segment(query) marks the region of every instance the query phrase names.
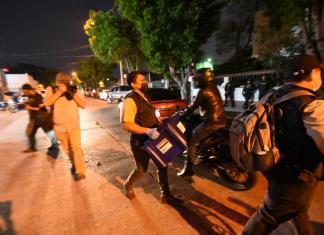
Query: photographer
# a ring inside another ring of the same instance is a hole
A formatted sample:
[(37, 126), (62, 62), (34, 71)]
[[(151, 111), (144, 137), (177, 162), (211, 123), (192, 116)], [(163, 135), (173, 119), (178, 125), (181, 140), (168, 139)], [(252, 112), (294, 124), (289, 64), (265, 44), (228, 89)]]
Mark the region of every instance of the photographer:
[(26, 133), (28, 137), (29, 141), (29, 148), (22, 152), (27, 153), (36, 152), (36, 141), (35, 137), (37, 130), (41, 127), (51, 140), (52, 144), (48, 149), (53, 152), (54, 151), (58, 152), (59, 145), (55, 136), (53, 132), (53, 124), (50, 119), (44, 118), (47, 113), (47, 109), (39, 107), (42, 105), (43, 99), (41, 95), (35, 91), (35, 89), (29, 84), (24, 84), (22, 87), (23, 94), (28, 98), (24, 103), (24, 108), (29, 111), (29, 122), (27, 126)]
[(56, 75), (56, 83), (57, 87), (47, 87), (45, 94), (45, 106), (52, 106), (53, 110), (53, 114), (54, 130), (57, 137), (60, 142), (63, 149), (68, 155), (72, 164), (71, 172), (76, 180), (80, 180), (85, 179), (85, 164), (83, 152), (81, 144), (81, 137), (79, 107), (85, 108), (85, 101), (78, 90), (74, 87), (70, 85), (71, 79), (69, 74), (61, 72)]

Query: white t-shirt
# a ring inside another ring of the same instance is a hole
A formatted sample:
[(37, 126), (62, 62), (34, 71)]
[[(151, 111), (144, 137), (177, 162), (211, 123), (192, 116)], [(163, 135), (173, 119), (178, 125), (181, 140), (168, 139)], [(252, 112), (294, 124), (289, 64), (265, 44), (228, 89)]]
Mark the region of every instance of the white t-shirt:
[(318, 148), (324, 157), (324, 100), (314, 100), (306, 106), (304, 110), (303, 121), (305, 127), (308, 135), (312, 137)]

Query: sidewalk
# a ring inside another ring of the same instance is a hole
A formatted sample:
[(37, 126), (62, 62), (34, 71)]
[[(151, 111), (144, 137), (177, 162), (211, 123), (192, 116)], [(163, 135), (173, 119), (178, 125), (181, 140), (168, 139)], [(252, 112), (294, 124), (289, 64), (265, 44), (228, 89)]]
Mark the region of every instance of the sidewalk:
[[(27, 113), (23, 111), (8, 116), (15, 120), (0, 130), (0, 148), (1, 152), (0, 163), (0, 234), (38, 235), (49, 234), (83, 234), (87, 235), (96, 234), (198, 234), (189, 224), (185, 223), (177, 211), (168, 205), (159, 204), (158, 198), (139, 189), (136, 189), (137, 198), (131, 201), (125, 198), (121, 190), (125, 174), (113, 174), (122, 176), (108, 179), (92, 170), (97, 166), (88, 166), (87, 179), (76, 183), (71, 176), (67, 158), (61, 156), (56, 161), (45, 154), (49, 141), (40, 129), (37, 134), (38, 146), (39, 151), (32, 154), (24, 154), (20, 152), (27, 147), (24, 132), (27, 120)], [(118, 145), (110, 135), (82, 112), (82, 135), (85, 151), (88, 155), (107, 154), (107, 160), (115, 163), (119, 161), (129, 165), (129, 172), (133, 167), (127, 151), (122, 146)], [(154, 191), (158, 192), (158, 185), (156, 184)], [(4, 115), (0, 121), (5, 122)]]

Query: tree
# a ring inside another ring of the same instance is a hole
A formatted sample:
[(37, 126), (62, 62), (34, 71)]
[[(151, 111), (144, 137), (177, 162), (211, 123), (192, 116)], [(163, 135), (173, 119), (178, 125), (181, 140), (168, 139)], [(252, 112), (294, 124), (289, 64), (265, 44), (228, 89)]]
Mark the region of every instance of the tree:
[(278, 0), (274, 0), (272, 1), (267, 1), (264, 5), (265, 13), (270, 17), (271, 21), (271, 26), (277, 29), (287, 26), (291, 28), (297, 27), (302, 30), (302, 35), (304, 47), (305, 52), (316, 56), (321, 62), (324, 58), (324, 0), (284, 0), (286, 1)]
[(202, 54), (199, 48), (217, 28), (219, 11), (221, 5), (219, 1), (197, 0), (190, 1), (180, 0), (158, 0), (154, 1), (142, 0), (115, 0), (122, 16), (133, 22), (140, 36), (140, 44), (143, 52), (147, 58), (154, 73), (162, 74), (167, 78), (171, 77), (179, 86), (183, 97), (188, 99), (187, 89), (188, 75), (190, 71), (190, 64), (197, 62)]
[(112, 72), (115, 67), (116, 69), (116, 64), (112, 63), (113, 64), (106, 64), (95, 58), (90, 58), (92, 59), (86, 59), (81, 61), (78, 65), (77, 70), (78, 76), (84, 84), (85, 88), (96, 88), (99, 86), (99, 82), (101, 81), (105, 82), (106, 87), (108, 83), (107, 78), (109, 78), (109, 80), (116, 80), (113, 76)]
[(104, 63), (116, 63), (123, 60), (129, 72), (135, 69), (138, 69), (142, 64), (143, 57), (139, 48), (139, 44), (136, 30), (131, 22), (123, 18), (112, 9), (112, 10), (106, 12), (100, 11), (96, 12), (91, 10), (89, 13), (89, 18), (84, 26), (85, 33), (89, 36), (89, 40), (92, 50), (97, 58)]

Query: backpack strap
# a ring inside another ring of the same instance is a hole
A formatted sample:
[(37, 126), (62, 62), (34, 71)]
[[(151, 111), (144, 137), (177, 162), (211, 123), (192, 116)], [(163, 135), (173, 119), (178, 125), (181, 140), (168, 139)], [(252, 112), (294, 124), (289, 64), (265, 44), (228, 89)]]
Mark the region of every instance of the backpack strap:
[(300, 96), (307, 96), (316, 97), (316, 95), (314, 93), (310, 93), (312, 92), (306, 90), (300, 89), (301, 90), (296, 90), (289, 92), (289, 93), (282, 96), (276, 99), (275, 100), (272, 104), (274, 104), (275, 105), (289, 100)]
[[(294, 98), (302, 96), (306, 96), (316, 98), (316, 96), (311, 90), (300, 88), (296, 86), (293, 86), (297, 88), (291, 91), (288, 91), (288, 93), (280, 97), (276, 97), (277, 95), (278, 90), (273, 90), (269, 92), (262, 98), (260, 102), (264, 105), (265, 109), (266, 114), (267, 113), (268, 117), (268, 121), (270, 125), (271, 141), (271, 145), (274, 146), (275, 142), (275, 115), (272, 109), (276, 105), (284, 102)], [(305, 103), (308, 104), (309, 102)]]

